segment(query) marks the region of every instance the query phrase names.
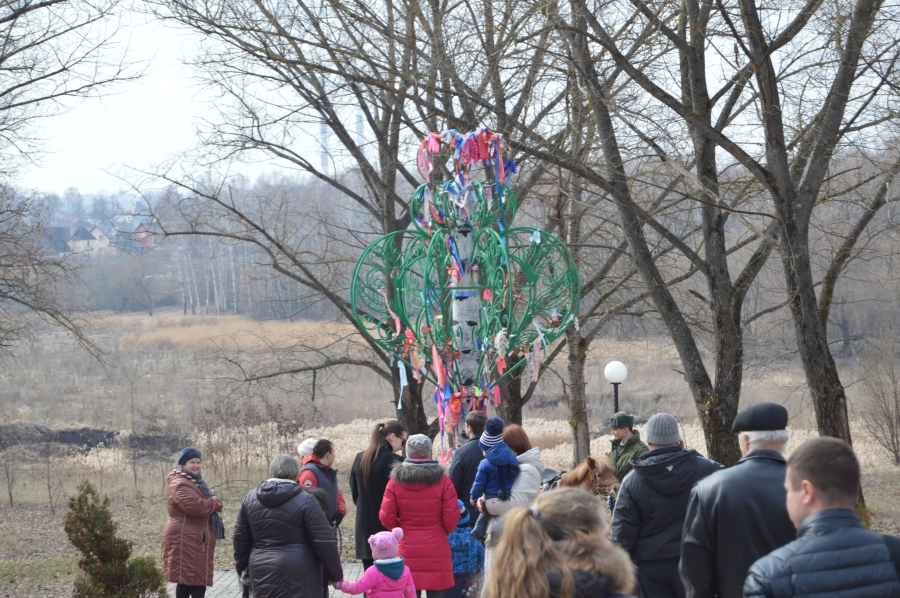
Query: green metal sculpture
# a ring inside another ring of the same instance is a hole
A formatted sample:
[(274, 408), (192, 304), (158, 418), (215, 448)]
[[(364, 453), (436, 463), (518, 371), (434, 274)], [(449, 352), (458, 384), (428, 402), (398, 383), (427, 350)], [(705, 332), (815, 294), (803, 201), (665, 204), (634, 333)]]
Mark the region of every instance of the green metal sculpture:
[[(486, 129), (463, 135), (452, 131), (429, 134), (419, 151), (419, 166), (427, 182), (416, 190), (408, 206), (414, 227), (382, 236), (362, 252), (350, 286), (353, 315), (366, 334), (398, 365), (401, 384), (400, 409), (409, 366), (416, 381), (433, 381), (441, 431), (452, 432), (467, 410), (486, 409), (491, 401), (500, 404), (499, 382), (525, 363), (536, 381), (542, 353), (576, 321), (581, 293), (577, 268), (567, 247), (553, 235), (532, 227), (510, 227), (517, 210), (516, 197), (504, 179), (516, 170), (513, 162), (502, 163), (502, 138)], [(453, 147), (456, 177), (443, 183), (429, 182), (432, 158), (440, 149), (439, 140)], [(469, 166), (479, 161), (496, 172), (498, 180), (487, 182), (468, 180)], [(507, 368), (506, 357), (523, 357)]]

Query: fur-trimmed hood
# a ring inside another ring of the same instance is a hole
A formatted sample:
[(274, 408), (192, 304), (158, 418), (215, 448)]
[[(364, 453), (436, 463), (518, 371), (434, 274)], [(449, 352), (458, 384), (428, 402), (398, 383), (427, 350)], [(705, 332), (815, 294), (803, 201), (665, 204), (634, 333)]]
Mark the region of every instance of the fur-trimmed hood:
[(567, 563), (571, 569), (600, 575), (608, 580), (610, 589), (615, 593), (630, 594), (634, 588), (636, 576), (634, 566), (627, 552), (621, 548), (604, 539), (581, 536), (582, 537), (556, 543), (559, 549), (565, 555)]
[(440, 482), (445, 474), (443, 468), (435, 461), (428, 460), (424, 461), (416, 461), (407, 459), (394, 465), (391, 472), (391, 478), (395, 480), (400, 486), (412, 486), (416, 485), (425, 486), (431, 486)]

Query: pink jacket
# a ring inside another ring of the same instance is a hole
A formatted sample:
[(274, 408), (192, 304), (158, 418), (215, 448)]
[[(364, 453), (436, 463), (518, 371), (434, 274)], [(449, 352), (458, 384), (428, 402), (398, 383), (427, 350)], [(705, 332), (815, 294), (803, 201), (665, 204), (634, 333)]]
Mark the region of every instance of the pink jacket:
[(347, 594), (358, 594), (366, 592), (367, 598), (415, 598), (416, 594), (414, 582), (408, 566), (404, 567), (404, 573), (398, 580), (394, 580), (380, 572), (376, 566), (370, 566), (358, 582), (341, 581), (336, 587)]

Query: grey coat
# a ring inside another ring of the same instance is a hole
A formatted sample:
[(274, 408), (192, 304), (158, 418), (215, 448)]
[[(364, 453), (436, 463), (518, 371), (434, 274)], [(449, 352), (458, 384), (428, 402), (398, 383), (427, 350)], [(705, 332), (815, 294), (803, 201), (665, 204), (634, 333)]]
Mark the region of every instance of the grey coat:
[(336, 540), (325, 514), (314, 496), (304, 491), (295, 481), (270, 479), (262, 483), (247, 495), (239, 509), (234, 531), (234, 557), (238, 573), (248, 569), (254, 598), (320, 598), (323, 593), (323, 565), (328, 581), (340, 581), (343, 576)]

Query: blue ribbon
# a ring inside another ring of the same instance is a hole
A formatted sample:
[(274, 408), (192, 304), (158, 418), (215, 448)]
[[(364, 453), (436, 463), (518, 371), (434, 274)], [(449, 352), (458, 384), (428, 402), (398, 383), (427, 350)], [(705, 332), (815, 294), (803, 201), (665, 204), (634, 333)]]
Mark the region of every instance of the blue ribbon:
[(448, 238), (452, 253), (456, 261), (460, 271), (460, 279), (464, 278), (466, 273), (465, 268), (456, 248), (455, 244), (452, 238)]
[(408, 382), (405, 364), (402, 360), (398, 360), (398, 364), (400, 384), (400, 390), (398, 398), (398, 404), (397, 408), (398, 410), (402, 409), (402, 397), (404, 389), (408, 386)]

